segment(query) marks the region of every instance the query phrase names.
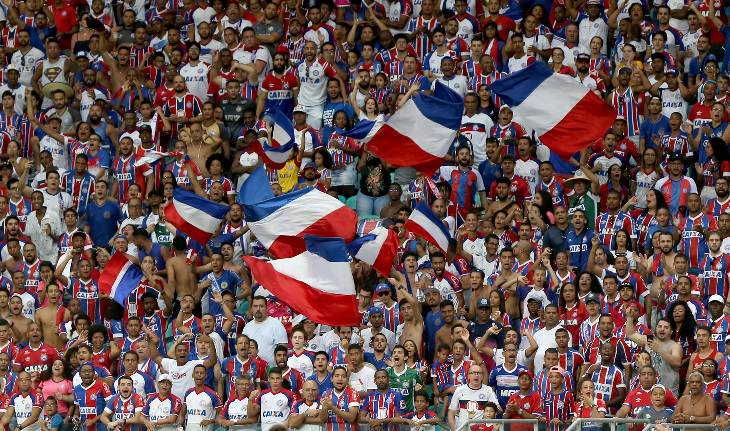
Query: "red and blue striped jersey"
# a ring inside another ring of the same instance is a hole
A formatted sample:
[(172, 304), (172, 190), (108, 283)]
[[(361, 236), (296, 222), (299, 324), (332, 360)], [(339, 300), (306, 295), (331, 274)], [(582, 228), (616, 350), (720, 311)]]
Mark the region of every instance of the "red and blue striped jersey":
[(390, 331), (395, 332), (398, 326), (403, 322), (403, 318), (400, 314), (399, 306), (398, 302), (394, 302), (394, 303), (390, 309), (384, 305), (381, 308), (383, 312), (384, 320), (383, 326)]
[(574, 398), (572, 392), (565, 390), (557, 394), (550, 390), (547, 394), (543, 396), (543, 405), (545, 417), (550, 431), (556, 431), (561, 429), (561, 426), (549, 423), (554, 419), (558, 419), (565, 422), (573, 416)]
[(635, 221), (634, 224), (637, 236), (637, 246), (642, 249), (646, 243), (649, 230), (649, 228), (658, 224), (655, 217), (655, 214), (650, 213), (641, 209), (638, 209), (630, 212)]
[(720, 202), (718, 198), (712, 198), (707, 203), (707, 210), (706, 214), (711, 215), (717, 220), (720, 214), (727, 212), (730, 207), (730, 198), (726, 198), (726, 202)]
[(418, 179), (413, 179), (409, 185), (408, 191), (411, 198), (411, 207), (414, 208), (421, 200), (425, 200), (430, 207), (435, 200), (441, 198), (441, 196), (434, 181), (428, 177), (424, 177), (424, 180), (420, 183)]
[[(470, 82), (469, 86), (469, 90), (475, 93), (477, 93), (479, 89), (482, 85), (489, 85), (497, 80), (504, 78), (506, 75), (502, 74), (502, 73), (495, 70), (488, 75), (480, 74), (476, 75)], [(492, 97), (498, 107), (500, 103), (499, 98), (494, 95)]]
[(348, 361), (347, 356), (347, 352), (339, 345), (332, 348), (328, 353), (330, 358), (330, 362), (332, 366), (339, 365), (345, 365)]
[[(139, 316), (141, 320), (150, 331), (153, 332), (162, 341), (165, 337), (165, 333), (167, 326), (168, 317), (164, 316), (162, 310), (157, 310), (152, 316), (148, 316), (145, 314)], [(166, 343), (160, 342), (158, 345), (158, 350), (163, 357), (166, 357)]]
[(624, 93), (620, 94), (618, 89), (614, 90), (611, 95), (611, 105), (615, 107), (618, 111), (618, 115), (622, 115), (626, 120), (627, 125), (626, 136), (634, 136), (639, 134), (640, 125), (639, 112), (639, 104), (634, 96), (632, 88), (628, 86)]
[(584, 358), (580, 352), (569, 347), (566, 353), (559, 353), (558, 360), (558, 365), (565, 369), (569, 373), (570, 373), (574, 381), (578, 381), (578, 373), (584, 363)]
[(8, 132), (15, 140), (16, 134), (20, 130), (21, 126), (22, 117), (17, 114), (13, 114), (12, 116), (8, 116), (5, 112), (0, 110), (0, 129)]
[[(193, 94), (187, 93), (181, 99), (174, 95), (163, 107), (165, 116), (175, 115), (184, 117), (190, 119), (201, 115), (202, 111), (202, 104), (198, 98)], [(177, 122), (172, 122), (172, 137), (177, 138), (180, 128), (184, 128), (184, 126)]]
[(393, 90), (389, 87), (385, 87), (380, 89), (374, 87), (369, 90), (368, 95), (374, 99), (379, 104), (386, 104), (387, 100)]
[[(634, 298), (642, 304), (647, 295), (649, 295), (650, 291), (646, 286), (646, 284), (641, 275), (637, 273), (628, 272), (626, 276), (622, 277), (616, 273), (618, 280), (619, 284), (624, 283), (630, 283), (634, 288)], [(622, 301), (619, 305), (623, 305)]]
[[(145, 407), (145, 403), (141, 396), (136, 393), (132, 393), (128, 399), (124, 399), (121, 394), (114, 395), (107, 403), (104, 412), (111, 415), (111, 421), (117, 421), (131, 419), (135, 417), (136, 413), (141, 413)], [(127, 424), (120, 427), (121, 431), (140, 431), (140, 424)]]
[(716, 161), (709, 159), (704, 165), (702, 174), (704, 178), (704, 187), (715, 187), (715, 178), (714, 174), (716, 171), (719, 177), (726, 177), (730, 176), (730, 161), (721, 161), (719, 165)]
[(254, 125), (255, 126), (250, 127), (246, 125), (243, 126), (240, 132), (238, 137), (241, 138), (245, 137), (246, 132), (250, 129), (252, 129), (259, 133), (262, 131), (267, 132), (268, 125), (266, 121), (262, 120), (258, 120)]
[(217, 180), (212, 179), (212, 177), (208, 177), (203, 179), (203, 190), (207, 193), (209, 193), (211, 187), (214, 182), (220, 182), (223, 187), (225, 195), (231, 195), (235, 193), (235, 189), (233, 184), (230, 179), (223, 176)]
[(728, 272), (730, 269), (730, 256), (721, 252), (719, 256), (714, 256), (707, 254), (702, 260), (700, 267), (703, 277), (703, 281), (701, 294), (701, 298), (708, 298), (713, 295), (718, 294), (726, 299), (728, 292)]
[[(202, 331), (200, 319), (194, 316), (192, 316), (183, 322), (183, 326), (190, 328), (193, 334), (198, 334), (202, 333)], [(178, 319), (173, 319), (172, 323), (173, 329), (173, 336), (175, 341), (181, 337), (184, 334), (178, 330), (176, 320)], [(193, 344), (193, 340), (186, 340), (184, 341), (192, 352)]]
[(538, 330), (542, 329), (543, 325), (539, 317), (533, 320), (526, 316), (521, 320), (520, 325), (519, 331), (521, 335), (526, 329), (530, 334), (534, 335)]
[(26, 281), (25, 285), (27, 290), (33, 293), (37, 291), (38, 285), (41, 280), (40, 276), (39, 267), (42, 262), (39, 258), (34, 263), (28, 264), (25, 260), (15, 268), (15, 271), (21, 271), (25, 274)]
[[(518, 123), (512, 122), (506, 125), (502, 125), (498, 123), (490, 128), (490, 136), (496, 138), (500, 142), (504, 139), (511, 139), (509, 138), (517, 139), (527, 135), (527, 133), (524, 127)], [(504, 149), (508, 150), (507, 148)]]
[(471, 168), (467, 171), (463, 171), (457, 167), (442, 167), (440, 171), (441, 178), (449, 183), (453, 189), (449, 200), (456, 205), (449, 205), (450, 215), (455, 217), (457, 221), (465, 219), (467, 213), (475, 204), (475, 197), (478, 192), (484, 191), (484, 185), (481, 175), (475, 170)]
[(332, 166), (348, 165), (354, 162), (356, 156), (349, 154), (338, 148), (335, 148), (330, 144), (335, 141), (344, 148), (353, 149), (359, 149), (360, 147), (359, 143), (354, 139), (350, 137), (345, 137), (334, 130), (328, 139), (327, 146), (329, 152), (332, 158)]
[(243, 374), (248, 374), (251, 378), (253, 383), (259, 383), (261, 374), (265, 377), (266, 370), (259, 370), (258, 364), (253, 359), (249, 358), (243, 363), (238, 356), (232, 356), (224, 359), (221, 363), (221, 372), (226, 376), (227, 382), (227, 392), (229, 396), (236, 394), (235, 383), (236, 377)]
[(681, 235), (681, 250), (689, 259), (689, 267), (695, 269), (701, 268), (701, 261), (704, 256), (709, 253), (709, 249), (706, 243), (705, 238), (703, 233), (693, 230), (697, 226), (701, 226), (706, 231), (718, 230), (714, 217), (701, 213), (695, 217), (689, 216), (682, 218), (677, 228)]
[(186, 159), (181, 163), (176, 161), (168, 166), (166, 170), (172, 172), (176, 179), (178, 185), (191, 185), (190, 181), (188, 177), (187, 169), (187, 165), (190, 165), (198, 181), (203, 179), (202, 173), (197, 165), (190, 159)]
[(0, 38), (2, 39), (3, 45), (9, 48), (19, 47), (18, 34), (18, 25), (10, 27), (6, 27), (0, 31)]
[(629, 350), (623, 339), (613, 335), (610, 340), (605, 341), (597, 337), (591, 340), (585, 347), (584, 359), (587, 364), (600, 364), (601, 362), (600, 348), (605, 342), (609, 342), (616, 347), (616, 351), (614, 363), (620, 366), (629, 361)]
[(12, 200), (8, 199), (8, 209), (10, 214), (18, 217), (21, 230), (25, 230), (26, 221), (28, 216), (33, 210), (31, 201), (27, 198), (21, 197), (21, 200), (17, 202), (13, 202)]
[[(81, 424), (89, 419), (93, 419), (102, 414), (107, 402), (112, 396), (111, 390), (107, 384), (99, 380), (95, 380), (90, 387), (85, 387), (81, 384), (74, 387), (74, 403), (79, 407), (80, 418)], [(89, 426), (81, 426), (81, 431), (96, 431), (98, 422)], [(105, 429), (105, 427), (99, 429)]]
[(125, 159), (121, 156), (115, 157), (113, 164), (113, 174), (118, 184), (118, 197), (121, 206), (128, 201), (128, 191), (131, 184), (136, 184), (141, 188), (143, 197), (146, 189), (146, 180), (144, 176), (146, 173), (150, 173), (147, 165), (135, 167), (136, 157), (131, 155)]
[[(322, 399), (329, 398), (335, 406), (346, 411), (351, 407), (360, 407), (361, 401), (359, 393), (354, 389), (350, 387), (345, 387), (341, 393), (337, 393), (335, 389), (330, 389), (322, 395)], [(357, 424), (349, 423), (345, 421), (331, 411), (328, 410), (327, 431), (352, 431), (358, 429)]]
[[(27, 113), (25, 113), (22, 118), (20, 124), (20, 157), (29, 158), (33, 156), (32, 146), (30, 142), (31, 138), (35, 136), (35, 132), (36, 128), (32, 126), (31, 122), (27, 118)], [(45, 124), (47, 117), (45, 113), (40, 111), (35, 113), (35, 116), (41, 124)]]
[(94, 324), (100, 324), (102, 320), (101, 306), (100, 302), (98, 285), (97, 282), (90, 278), (87, 282), (80, 279), (70, 279), (70, 286), (73, 297), (78, 299), (81, 303), (81, 310), (90, 317)]
[[(388, 388), (387, 392), (384, 394), (377, 390), (374, 392), (366, 395), (362, 403), (361, 410), (367, 413), (367, 416), (372, 419), (377, 419), (394, 418), (397, 412), (401, 415), (405, 413), (405, 401), (400, 393)], [(398, 425), (394, 425), (383, 423), (383, 431), (394, 430), (399, 430)]]
[(689, 156), (693, 153), (689, 143), (688, 135), (682, 131), (675, 137), (668, 133), (661, 136), (661, 141), (660, 146), (662, 151), (668, 154), (673, 153), (678, 153), (682, 155)]
[[(426, 19), (421, 16), (414, 16), (416, 17), (411, 17), (407, 25), (406, 29), (408, 33), (417, 35), (411, 42), (411, 45), (415, 50), (417, 58), (421, 60), (429, 53), (433, 51), (434, 47), (433, 43), (426, 33), (420, 33), (416, 34), (416, 31), (418, 27), (425, 26), (430, 31), (434, 30), (436, 27), (440, 26), (440, 22), (438, 18), (434, 17), (430, 19)], [(378, 5), (377, 1), (375, 4)]]
[(560, 205), (567, 209), (569, 198), (575, 193), (570, 189), (564, 187), (563, 182), (566, 180), (554, 176), (549, 184), (545, 184), (543, 181), (539, 181), (534, 191), (537, 192), (543, 190), (548, 192), (552, 198), (554, 207)]
[(621, 229), (625, 229), (633, 239), (636, 237), (634, 225), (634, 220), (628, 212), (619, 211), (617, 215), (611, 215), (608, 213), (604, 213), (597, 217), (595, 224), (595, 230), (598, 235), (601, 244), (613, 249), (613, 244), (616, 232)]
[(296, 41), (291, 40), (291, 35), (287, 34), (281, 45), (289, 50), (290, 62), (297, 63), (304, 59), (304, 52), (303, 52), (306, 41), (303, 37)]
[[(707, 326), (712, 329), (710, 341), (710, 347), (721, 353), (725, 353), (725, 339), (730, 332), (730, 316), (724, 314), (716, 320), (714, 320), (710, 316), (705, 320), (697, 323), (702, 326)], [(727, 371), (722, 371), (720, 375), (724, 375)], [(726, 355), (723, 359), (727, 357)]]
[(304, 382), (304, 378), (302, 374), (297, 370), (290, 368), (281, 376), (290, 382), (290, 390), (295, 394), (297, 398), (302, 397), (300, 393)]
[[(595, 387), (595, 395), (596, 399), (606, 402), (618, 396), (618, 388), (627, 386), (624, 380), (624, 375), (620, 368), (613, 364), (609, 366), (605, 366), (601, 365), (600, 369), (594, 372), (591, 378)], [(610, 413), (615, 414), (617, 408), (611, 407)]]
[(224, 334), (222, 328), (223, 325), (227, 322), (227, 318), (221, 314), (217, 314), (215, 317), (216, 325), (216, 330), (218, 333), (224, 340), (224, 354), (227, 356), (231, 356), (236, 354), (235, 343), (237, 335), (241, 334), (244, 327), (247, 321), (244, 315), (234, 312), (234, 321), (228, 333)]
[(149, 67), (151, 62), (152, 56), (155, 52), (155, 49), (152, 47), (147, 45), (143, 45), (142, 48), (137, 48), (136, 44), (132, 44), (130, 48), (130, 62), (133, 68), (140, 68), (141, 63), (146, 54), (147, 58), (144, 65), (141, 65), (145, 68)]

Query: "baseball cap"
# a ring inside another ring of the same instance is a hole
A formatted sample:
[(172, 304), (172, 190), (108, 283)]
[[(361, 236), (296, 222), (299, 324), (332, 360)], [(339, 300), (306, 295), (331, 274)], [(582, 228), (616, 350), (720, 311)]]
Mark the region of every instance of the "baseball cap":
[(383, 314), (383, 310), (382, 309), (378, 307), (373, 306), (368, 309), (368, 315), (373, 316), (371, 315), (378, 314)]
[(477, 308), (491, 308), (491, 304), (489, 299), (487, 298), (480, 298), (477, 302)]
[(725, 302), (722, 296), (718, 294), (714, 294), (709, 297), (708, 304), (714, 301), (721, 302), (719, 303), (723, 303)]
[(676, 68), (672, 67), (673, 68), (669, 68), (665, 71), (665, 75), (669, 75), (669, 74), (677, 76), (678, 74), (678, 72)]
[(437, 288), (433, 286), (428, 286), (424, 291), (424, 295), (432, 291), (434, 291), (440, 294), (440, 290)]
[(575, 57), (575, 61), (590, 61), (590, 55), (585, 53), (580, 53)]
[(151, 133), (152, 129), (151, 126), (148, 124), (142, 124), (139, 128), (140, 131), (150, 131)]
[(319, 172), (315, 163), (311, 162), (307, 162), (302, 168), (299, 174), (303, 176), (304, 171), (308, 169), (312, 169), (314, 170), (316, 175), (315, 174), (316, 178), (319, 178), (320, 176)]
[(289, 54), (289, 50), (284, 46), (280, 46), (278, 47), (277, 47), (275, 52), (279, 52)]
[(631, 300), (626, 303), (627, 307), (633, 306), (637, 306), (635, 307), (640, 308), (640, 305), (638, 301), (634, 300)]
[(668, 162), (670, 162), (677, 161), (677, 160), (681, 161), (682, 159), (681, 155), (678, 153), (670, 153), (668, 157)]
[(390, 292), (391, 290), (389, 285), (385, 283), (381, 283), (377, 285), (375, 289), (376, 294), (378, 294), (384, 292)]
[(5, 67), (6, 72), (12, 70), (16, 70), (14, 71), (20, 72), (20, 70), (18, 66), (13, 63), (10, 64)]
[(626, 120), (625, 116), (621, 115), (617, 115), (615, 121), (622, 121), (626, 122)]
[(550, 368), (549, 373), (554, 373), (552, 372), (559, 373), (561, 376), (565, 374), (565, 369), (559, 366), (552, 366), (554, 367)]
[(595, 302), (600, 304), (600, 300), (597, 294), (594, 293), (590, 293), (585, 297), (584, 302), (586, 305), (591, 302)]
[(164, 198), (164, 194), (162, 190), (156, 189), (152, 189), (154, 190), (150, 191), (149, 196), (157, 196), (163, 198)]
[(526, 369), (522, 369), (518, 374), (518, 377), (524, 374), (528, 375), (531, 379), (534, 379), (534, 376), (532, 372)]
[(600, 1), (598, 0), (588, 0), (586, 4), (586, 6), (591, 5), (600, 5)]
[(541, 304), (542, 304), (542, 300), (537, 292), (533, 291), (532, 291), (526, 296), (525, 301), (529, 302), (531, 300), (536, 301)]
[(625, 288), (629, 288), (633, 290), (634, 289), (633, 285), (629, 282), (624, 282), (620, 284), (619, 289), (620, 290), (624, 289)]
[(159, 16), (154, 16), (156, 17), (151, 18), (150, 22), (163, 22), (163, 18)]
[(619, 73), (621, 73), (625, 71), (629, 73), (629, 74), (633, 73), (633, 69), (632, 68), (627, 66), (624, 66), (619, 69)]
[(54, 117), (48, 117), (46, 121), (46, 123), (50, 123), (51, 121), (55, 120), (59, 122), (61, 122), (62, 121), (60, 117), (52, 116)]
[(81, 51), (76, 54), (76, 58), (89, 58), (89, 53), (85, 51)]
[(305, 107), (302, 105), (296, 105), (293, 111), (293, 113), (300, 112), (302, 113), (306, 113)]
[(171, 382), (172, 384), (172, 380), (169, 374), (162, 374), (157, 378), (157, 382), (159, 383), (165, 380)]
[(11, 163), (7, 162), (0, 164), (0, 169), (13, 169), (13, 167)]

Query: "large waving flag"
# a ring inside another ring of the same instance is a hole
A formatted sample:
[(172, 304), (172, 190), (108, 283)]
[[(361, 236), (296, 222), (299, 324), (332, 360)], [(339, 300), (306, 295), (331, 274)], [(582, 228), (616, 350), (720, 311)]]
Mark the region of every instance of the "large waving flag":
[(542, 62), (535, 62), (526, 68), (503, 79), (495, 81), (487, 87), (514, 110), (514, 114), (522, 119), (523, 124), (533, 129), (540, 140), (556, 154), (567, 159), (577, 152), (587, 147), (604, 135), (616, 119), (617, 111), (582, 84), (571, 77), (556, 73)]
[(165, 218), (177, 229), (193, 239), (200, 244), (206, 245), (227, 214), (229, 210), (228, 206), (215, 203), (181, 187), (176, 187), (173, 192), (173, 201), (164, 207)]
[(247, 224), (258, 240), (278, 258), (292, 257), (306, 250), (304, 236), (308, 234), (325, 237), (341, 237), (348, 243), (354, 238), (358, 221), (355, 211), (343, 204), (340, 200), (313, 188), (307, 188), (259, 202), (243, 202), (242, 206)]
[(416, 206), (404, 225), (405, 229), (423, 238), (432, 243), (445, 253), (447, 252), (449, 242), (451, 238), (450, 234), (442, 222), (425, 201), (421, 200)]
[(463, 111), (464, 100), (460, 95), (437, 81), (433, 97), (422, 93), (411, 99), (385, 123), (369, 121), (349, 131), (337, 130), (343, 135), (352, 137), (363, 143), (368, 143), (368, 149), (373, 153), (390, 164), (403, 167), (413, 167), (428, 176), (439, 168), (460, 128)]
[[(183, 153), (177, 152), (163, 152), (155, 150), (145, 150), (141, 145), (136, 148), (135, 155), (136, 160), (134, 166), (137, 167), (147, 164), (151, 165), (159, 161), (164, 158), (169, 156), (176, 157), (183, 155)], [(183, 161), (189, 160), (189, 156), (185, 153)]]
[(241, 186), (236, 199), (238, 203), (248, 202), (252, 204), (268, 199), (275, 198), (268, 178), (266, 174), (264, 165), (262, 164), (251, 173)]
[(276, 169), (280, 169), (284, 167), (289, 158), (294, 147), (294, 128), (290, 120), (281, 111), (277, 110), (275, 117), (275, 124), (272, 131), (271, 144), (267, 143), (267, 138), (262, 138), (250, 144), (252, 148), (262, 159), (269, 168)]
[(98, 281), (99, 287), (99, 291), (108, 294), (117, 302), (122, 306), (126, 308), (126, 299), (139, 285), (144, 276), (140, 269), (127, 258), (124, 253), (119, 252), (115, 252), (105, 267)]
[(243, 256), (257, 282), (297, 311), (318, 323), (333, 326), (358, 326), (361, 322), (355, 288), (343, 238), (323, 238), (311, 235), (304, 235), (305, 249), (302, 253), (290, 258), (273, 260), (268, 262), (249, 256)]
[(385, 277), (389, 277), (394, 258), (398, 245), (398, 236), (393, 230), (379, 226), (371, 231), (347, 245), (348, 252), (354, 257), (361, 260), (371, 266), (377, 271)]

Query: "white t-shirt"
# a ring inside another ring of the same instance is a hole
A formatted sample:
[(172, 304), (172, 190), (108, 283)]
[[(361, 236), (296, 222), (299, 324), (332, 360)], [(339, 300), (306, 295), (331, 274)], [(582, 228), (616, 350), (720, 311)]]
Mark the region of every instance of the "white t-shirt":
[(189, 63), (180, 68), (179, 74), (185, 78), (187, 88), (189, 92), (197, 97), (202, 102), (208, 101), (209, 77), (210, 66), (201, 61), (196, 65), (194, 66)]
[[(534, 357), (534, 368), (535, 372), (538, 372), (544, 368), (544, 356), (547, 349), (552, 348), (557, 348), (557, 344), (555, 340), (555, 334), (558, 329), (564, 327), (560, 325), (557, 325), (549, 330), (545, 328), (541, 329), (534, 334), (533, 337), (538, 347)], [(569, 333), (569, 344), (572, 344), (572, 337)]]
[(349, 386), (359, 392), (366, 392), (370, 390), (375, 390), (376, 386), (374, 380), (375, 374), (375, 370), (365, 365), (359, 372), (355, 372), (351, 373), (349, 380)]
[(274, 348), (280, 344), (287, 345), (288, 341), (286, 330), (280, 321), (274, 318), (269, 317), (262, 322), (252, 321), (246, 324), (243, 330), (243, 334), (253, 339), (258, 343), (259, 353), (259, 357), (268, 362), (270, 366), (275, 366), (274, 357)]
[(197, 360), (187, 361), (184, 365), (179, 366), (176, 359), (163, 358), (160, 363), (160, 364), (169, 374), (172, 380), (172, 386), (171, 393), (177, 396), (184, 401), (186, 390), (195, 386), (192, 374), (195, 366), (205, 362), (202, 360)]
[[(480, 388), (475, 390), (467, 385), (461, 385), (456, 388), (449, 405), (449, 410), (458, 411), (455, 422), (456, 429), (460, 429), (461, 425), (468, 419), (483, 419), (484, 401), (490, 401), (499, 405), (496, 395), (491, 387), (484, 385)], [(466, 408), (461, 408), (460, 404), (466, 404)]]

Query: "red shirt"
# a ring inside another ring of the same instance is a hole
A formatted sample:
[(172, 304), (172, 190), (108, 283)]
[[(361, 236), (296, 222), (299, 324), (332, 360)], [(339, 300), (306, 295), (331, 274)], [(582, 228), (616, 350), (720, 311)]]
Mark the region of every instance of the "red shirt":
[(58, 351), (51, 346), (44, 343), (42, 343), (36, 350), (28, 346), (21, 350), (16, 357), (13, 363), (13, 366), (18, 365), (28, 372), (36, 371), (41, 372), (46, 371), (56, 359), (60, 359)]
[[(535, 391), (530, 391), (529, 395), (523, 396), (518, 392), (511, 395), (508, 401), (508, 404), (517, 404), (520, 408), (526, 412), (541, 415), (543, 414), (543, 400), (539, 393)], [(534, 428), (532, 424), (512, 424), (510, 428), (513, 431), (528, 431)], [(511, 419), (523, 419), (517, 412), (508, 412), (508, 415), (504, 418)]]
[(58, 32), (69, 32), (73, 26), (78, 25), (77, 13), (72, 7), (65, 4), (59, 8), (56, 8), (52, 3), (49, 8), (53, 14), (57, 29)]
[(516, 24), (514, 20), (505, 16), (501, 15), (495, 20), (488, 16), (482, 21), (481, 26), (483, 29), (487, 22), (493, 21), (497, 24), (497, 28), (501, 41), (507, 41), (510, 33), (511, 32), (516, 30)]

